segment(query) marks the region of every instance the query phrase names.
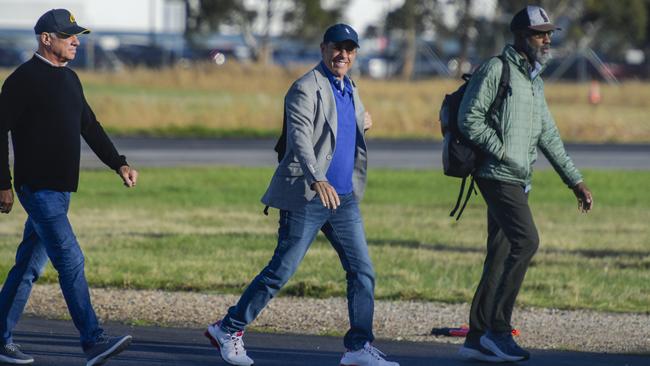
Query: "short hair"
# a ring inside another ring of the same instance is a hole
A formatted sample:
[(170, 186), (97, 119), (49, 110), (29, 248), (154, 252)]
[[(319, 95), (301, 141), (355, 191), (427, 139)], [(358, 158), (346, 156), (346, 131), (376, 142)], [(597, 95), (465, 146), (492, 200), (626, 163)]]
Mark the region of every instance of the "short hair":
[[(43, 32), (43, 33), (47, 33), (53, 38), (59, 38), (56, 33), (52, 32)], [(41, 37), (42, 33), (39, 34), (36, 34), (35, 37), (38, 43), (40, 43), (41, 39)]]

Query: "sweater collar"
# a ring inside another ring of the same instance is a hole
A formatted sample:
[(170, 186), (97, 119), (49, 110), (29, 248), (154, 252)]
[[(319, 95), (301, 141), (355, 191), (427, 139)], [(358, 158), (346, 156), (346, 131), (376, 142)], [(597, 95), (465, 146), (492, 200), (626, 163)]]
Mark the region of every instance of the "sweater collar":
[(53, 67), (66, 67), (68, 63), (67, 62), (61, 65), (57, 65), (53, 63), (41, 55), (37, 52), (35, 52), (34, 55), (41, 60), (49, 65)]
[(330, 82), (331, 86), (341, 94), (347, 92), (351, 94), (353, 93), (352, 86), (350, 79), (346, 74), (342, 79), (338, 79), (326, 66), (322, 60), (320, 64), (326, 76)]

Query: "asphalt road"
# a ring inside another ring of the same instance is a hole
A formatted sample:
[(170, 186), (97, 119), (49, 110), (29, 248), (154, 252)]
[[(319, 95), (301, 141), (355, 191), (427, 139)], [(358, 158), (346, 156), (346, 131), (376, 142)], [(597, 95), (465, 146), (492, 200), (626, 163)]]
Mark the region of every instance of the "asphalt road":
[[(112, 334), (132, 334), (135, 339), (128, 349), (107, 364), (117, 366), (173, 366), (226, 365), (202, 334), (204, 329), (136, 327), (117, 324), (108, 324), (104, 328)], [(251, 333), (244, 336), (249, 355), (254, 359), (257, 366), (337, 366), (343, 351), (341, 339), (332, 337), (278, 334), (267, 334)], [(25, 317), (19, 323), (15, 333), (15, 341), (23, 346), (23, 350), (35, 357), (35, 365), (60, 366), (85, 365), (85, 360), (78, 343), (78, 336), (71, 321), (56, 321)], [(374, 345), (389, 355), (389, 360), (398, 361), (403, 366), (461, 366), (476, 365), (480, 363), (462, 361), (456, 356), (457, 346), (438, 343), (420, 343), (384, 341), (378, 340)], [(619, 366), (646, 366), (650, 364), (650, 355), (630, 355), (532, 350), (532, 359), (519, 364), (529, 366)]]
[[(124, 154), (132, 165), (138, 167), (189, 166), (214, 165), (261, 166), (273, 166), (277, 164), (276, 156), (273, 150), (276, 141), (268, 139), (261, 140), (237, 139), (165, 139), (143, 138), (115, 138), (114, 142), (120, 153)], [(369, 167), (417, 169), (429, 169), (441, 167), (441, 143), (422, 141), (401, 141), (369, 140)], [(581, 169), (605, 169), (650, 170), (650, 145), (619, 145), (569, 144), (565, 147), (576, 164)], [(84, 143), (82, 150), (82, 166), (91, 168), (104, 166)], [(547, 169), (551, 166), (540, 153), (540, 157), (535, 166), (536, 169)]]

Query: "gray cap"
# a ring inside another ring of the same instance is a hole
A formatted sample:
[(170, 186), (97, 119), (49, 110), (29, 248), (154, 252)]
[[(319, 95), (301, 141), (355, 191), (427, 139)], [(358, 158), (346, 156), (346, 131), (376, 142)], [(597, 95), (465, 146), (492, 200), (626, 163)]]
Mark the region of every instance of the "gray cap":
[(513, 18), (510, 24), (510, 30), (513, 32), (524, 30), (531, 30), (545, 32), (557, 30), (561, 30), (562, 29), (553, 24), (552, 24), (548, 15), (544, 9), (538, 6), (529, 5), (517, 13)]

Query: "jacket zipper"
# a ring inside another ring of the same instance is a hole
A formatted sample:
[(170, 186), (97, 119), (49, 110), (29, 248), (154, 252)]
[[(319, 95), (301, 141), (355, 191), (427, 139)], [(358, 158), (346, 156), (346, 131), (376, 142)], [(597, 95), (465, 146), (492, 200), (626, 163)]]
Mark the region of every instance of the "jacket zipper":
[[(535, 100), (535, 96), (534, 85), (533, 79), (531, 79), (531, 105), (529, 123), (529, 130), (526, 149), (525, 153), (526, 159), (526, 170), (525, 168), (526, 175), (523, 179), (527, 179), (530, 173), (530, 160), (529, 160), (531, 136), (532, 132), (534, 111), (535, 106), (534, 104)], [(528, 184), (528, 182), (525, 183)]]

